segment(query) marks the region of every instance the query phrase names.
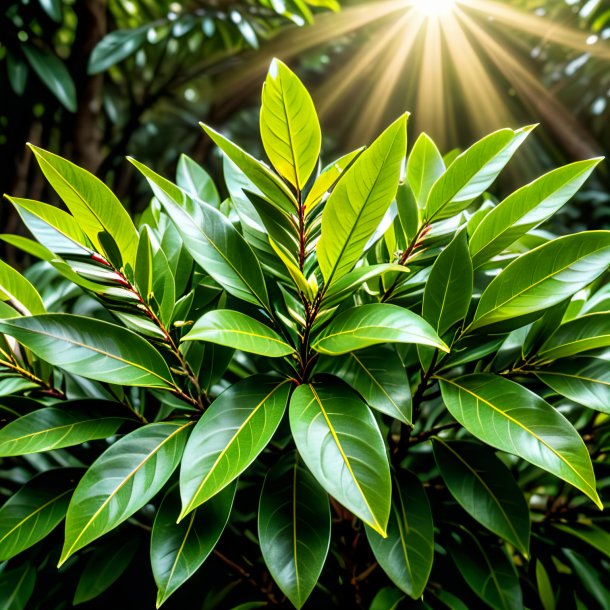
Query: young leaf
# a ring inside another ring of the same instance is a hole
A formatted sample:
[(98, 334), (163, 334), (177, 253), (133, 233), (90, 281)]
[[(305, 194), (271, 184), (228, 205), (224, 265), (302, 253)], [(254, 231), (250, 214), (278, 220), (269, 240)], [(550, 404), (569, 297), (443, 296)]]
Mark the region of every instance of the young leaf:
[(446, 485), (459, 504), (477, 521), (512, 544), (527, 556), (529, 552), (530, 524), (529, 509), (522, 492), (508, 469), (494, 453), (483, 445), (466, 441), (446, 441), (439, 438), (433, 440), (434, 457)]
[(83, 231), (98, 248), (100, 252), (107, 252), (109, 260), (113, 260), (100, 236), (106, 234), (115, 243), (124, 262), (134, 265), (138, 239), (138, 235), (129, 215), (118, 199), (107, 186), (91, 173), (56, 155), (35, 146), (30, 145), (45, 176), (69, 209), (74, 217), (76, 217)]
[(513, 381), (491, 374), (471, 374), (453, 380), (440, 379), (443, 400), (449, 411), (473, 436), (496, 448), (516, 455), (570, 483), (591, 498), (601, 509), (602, 505), (595, 487), (595, 478), (589, 454), (581, 437), (565, 417), (537, 395)]
[(443, 175), (432, 186), (425, 205), (425, 217), (428, 222), (452, 217), (468, 207), (473, 200), (484, 192), (494, 180), (534, 127), (531, 126), (514, 131), (510, 129), (502, 129), (487, 136), (474, 144), (454, 160)]
[(433, 265), (425, 287), (423, 299), (422, 315), (433, 327), (439, 335), (443, 335), (450, 328), (465, 317), (468, 311), (472, 295), (473, 279), (473, 271), (467, 242), (466, 231), (462, 230), (442, 252), (436, 259)]
[(469, 246), (475, 268), (502, 251), (523, 235), (550, 217), (565, 204), (583, 184), (601, 159), (596, 159), (576, 162), (554, 170), (512, 193), (485, 216), (470, 238)]
[(431, 188), (434, 183), (445, 171), (445, 166), (442, 157), (435, 144), (426, 133), (421, 133), (417, 139), (408, 158), (407, 167), (407, 182), (420, 208), (424, 207)]
[(413, 312), (392, 304), (372, 303), (351, 308), (336, 316), (331, 322), (313, 341), (312, 348), (321, 353), (331, 355), (343, 354), (380, 343), (414, 343), (431, 346), (448, 352), (447, 347), (437, 335), (429, 323)]
[(0, 431), (0, 457), (14, 456), (52, 450), (84, 443), (91, 440), (107, 438), (113, 435), (124, 421), (124, 418), (103, 415), (103, 405), (97, 410), (81, 410), (74, 408), (70, 409), (70, 402), (64, 402), (60, 408), (54, 407), (47, 407), (28, 413), (4, 426)]
[(264, 560), (274, 580), (296, 608), (301, 608), (317, 583), (329, 550), (331, 529), (331, 518), (328, 497), (312, 475), (299, 460), (284, 459), (274, 466), (267, 475), (261, 493), (258, 518), (259, 543)]
[(186, 193), (139, 162), (129, 159), (148, 180), (154, 193), (172, 220), (181, 236), (185, 246), (195, 261), (221, 285), (228, 292), (236, 297), (261, 306), (269, 310), (268, 296), (260, 264), (249, 246), (227, 218), (216, 209), (204, 203), (195, 204)]
[(321, 134), (319, 122), (311, 96), (296, 75), (281, 61), (273, 59), (263, 88), (260, 121), (261, 136), (264, 148), (276, 171), (295, 187), (300, 192), (307, 182), (317, 163), (321, 145)]
[(318, 262), (326, 284), (330, 284), (349, 272), (361, 256), (367, 242), (379, 225), (395, 196), (400, 176), (401, 167), (406, 151), (406, 129), (407, 115), (404, 115), (384, 131), (367, 150), (360, 155), (335, 187), (325, 205), (322, 217), (321, 237), (317, 245)]
[(183, 153), (178, 162), (176, 178), (177, 185), (184, 190), (190, 195), (210, 205), (215, 208), (219, 207), (221, 202), (219, 193), (210, 175), (198, 164), (192, 159)]
[(290, 345), (277, 333), (266, 325), (247, 315), (236, 311), (226, 310), (214, 310), (205, 314), (197, 320), (189, 332), (183, 337), (181, 341), (190, 341), (197, 340), (215, 343), (248, 352), (270, 357), (280, 357), (294, 353), (294, 348)]
[(295, 391), (290, 401), (289, 413), (292, 432), (299, 453), (321, 486), (332, 496), (381, 535), (385, 537), (390, 508), (391, 482), (388, 462), (383, 438), (376, 421), (370, 410), (350, 388), (337, 380), (333, 383), (300, 385)]
[(508, 265), (487, 287), (481, 297), (470, 329), (473, 330), (496, 323), (505, 322), (513, 328), (523, 324), (523, 318), (529, 314), (542, 311), (568, 298), (589, 284), (606, 271), (610, 262), (610, 231), (587, 231), (554, 239), (521, 256)]
[(21, 315), (32, 315), (45, 313), (45, 307), (40, 296), (34, 287), (24, 276), (7, 264), (0, 260), (0, 301), (7, 301), (14, 306)]
[(195, 427), (186, 447), (180, 474), (180, 490), (183, 508), (178, 520), (184, 519), (187, 514), (220, 491), (240, 475), (255, 459), (266, 446), (275, 432), (284, 414), (290, 388), (288, 380), (280, 381), (276, 378), (253, 376), (232, 385), (219, 396), (205, 412)]
[(179, 464), (189, 431), (194, 422), (182, 423), (164, 422), (146, 425), (126, 435), (112, 445), (95, 461), (82, 478), (73, 495), (67, 512), (65, 530), (65, 540), (59, 564), (63, 564), (75, 552), (116, 527), (149, 502), (164, 485)]
[(42, 359), (69, 372), (91, 379), (124, 385), (166, 388), (173, 386), (171, 374), (162, 356), (149, 344), (136, 334), (126, 329), (110, 323), (76, 315), (54, 313), (1, 321), (0, 331), (13, 337)]
[(187, 518), (177, 525), (176, 520), (180, 512), (180, 497), (177, 485), (170, 489), (164, 498), (156, 515), (152, 531), (150, 553), (152, 569), (158, 589), (156, 608), (158, 608), (187, 580), (196, 572), (213, 550), (227, 524), (231, 512), (237, 484), (226, 487), (202, 506), (191, 512)]
[(76, 468), (62, 468), (47, 471), (36, 475), (7, 500), (0, 509), (0, 561), (7, 561), (44, 538), (64, 519), (71, 495), (83, 470)]
[(415, 475), (407, 471), (401, 471), (399, 476), (395, 478), (392, 493), (392, 504), (386, 539), (381, 538), (378, 533), (366, 526), (366, 532), (369, 543), (377, 561), (395, 585), (415, 600), (421, 597), (429, 578), (434, 557), (434, 524), (429, 503), (422, 484)]

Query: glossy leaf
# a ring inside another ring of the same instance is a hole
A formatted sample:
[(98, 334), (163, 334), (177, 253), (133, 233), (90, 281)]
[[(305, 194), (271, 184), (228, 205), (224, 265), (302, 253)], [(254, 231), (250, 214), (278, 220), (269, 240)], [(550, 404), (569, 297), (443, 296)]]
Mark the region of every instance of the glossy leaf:
[(462, 507), (477, 521), (512, 544), (527, 556), (529, 552), (530, 524), (529, 509), (522, 492), (504, 463), (488, 448), (478, 444), (466, 441), (446, 441), (439, 438), (433, 441), (434, 456), (442, 477), (451, 493)]
[(72, 497), (66, 517), (65, 540), (60, 560), (60, 565), (78, 550), (116, 527), (149, 502), (162, 488), (178, 465), (193, 422), (184, 423), (164, 422), (145, 425), (126, 435), (108, 448), (91, 466), (81, 480)]
[(465, 231), (461, 231), (435, 260), (426, 283), (423, 300), (422, 313), (423, 318), (429, 322), (439, 335), (443, 335), (447, 330), (466, 316), (472, 298), (473, 272)]
[(300, 608), (306, 601), (318, 581), (329, 549), (331, 529), (331, 517), (327, 494), (299, 460), (283, 459), (269, 471), (262, 488), (258, 519), (259, 541), (263, 557), (275, 582), (296, 608)]
[(384, 131), (356, 160), (334, 189), (326, 202), (322, 216), (321, 235), (317, 245), (318, 262), (326, 284), (331, 284), (350, 271), (361, 256), (366, 244), (379, 225), (396, 194), (402, 164), (406, 149), (406, 114)]
[(157, 608), (161, 606), (178, 588), (196, 572), (213, 550), (228, 522), (236, 490), (236, 483), (226, 487), (202, 506), (191, 512), (188, 517), (177, 525), (176, 520), (180, 512), (180, 495), (177, 487), (172, 488), (165, 496), (156, 515), (152, 530), (150, 554), (154, 577), (158, 588), (157, 601)]
[(300, 455), (321, 486), (332, 496), (381, 535), (385, 537), (390, 508), (391, 484), (389, 468), (384, 442), (376, 421), (369, 409), (349, 387), (338, 381), (330, 383), (300, 385), (294, 392), (290, 402), (289, 414), (293, 437)]
[(216, 187), (210, 175), (198, 164), (192, 159), (183, 153), (178, 162), (176, 178), (178, 186), (183, 189), (190, 195), (216, 208), (220, 206), (220, 196)]
[(435, 347), (444, 351), (448, 351), (447, 346), (442, 342), (428, 322), (413, 312), (392, 304), (374, 303), (351, 308), (336, 316), (326, 328), (313, 341), (312, 348), (321, 353), (331, 355), (343, 354), (380, 343), (415, 343)]
[(195, 261), (220, 284), (223, 288), (236, 297), (269, 309), (268, 296), (260, 265), (251, 249), (227, 218), (214, 208), (204, 203), (195, 204), (186, 193), (139, 162), (130, 159), (133, 164), (144, 174), (155, 194), (172, 220), (181, 236), (185, 246)]
[(263, 89), (260, 121), (261, 135), (264, 148), (276, 171), (295, 187), (300, 192), (307, 182), (317, 163), (321, 144), (321, 131), (315, 108), (310, 95), (296, 75), (281, 61), (273, 59)]
[(434, 183), (445, 171), (445, 165), (441, 155), (434, 143), (427, 134), (421, 133), (417, 139), (408, 158), (407, 167), (407, 181), (412, 192), (420, 208), (424, 207), (431, 188)]
[(422, 484), (415, 475), (407, 471), (401, 471), (399, 476), (393, 480), (392, 505), (386, 538), (381, 538), (378, 533), (367, 527), (366, 534), (376, 559), (395, 585), (414, 599), (421, 597), (428, 581), (432, 567), (434, 555), (434, 524), (429, 503)]
[(197, 340), (215, 343), (248, 352), (263, 355), (269, 357), (280, 357), (294, 353), (294, 348), (290, 345), (277, 333), (266, 325), (251, 317), (240, 312), (228, 310), (214, 310), (205, 314), (197, 320), (189, 332), (183, 337), (181, 341), (190, 341)]
[(219, 396), (205, 412), (195, 427), (186, 447), (180, 474), (180, 488), (183, 509), (178, 520), (184, 519), (187, 514), (216, 494), (239, 476), (256, 458), (268, 443), (278, 427), (286, 408), (290, 386), (288, 380), (281, 381), (272, 377), (253, 376), (232, 385)]
[(595, 478), (589, 454), (580, 436), (565, 417), (534, 393), (514, 382), (491, 374), (473, 374), (454, 379), (440, 379), (443, 400), (449, 411), (473, 436), (496, 448), (516, 455), (572, 484), (590, 498), (601, 508), (601, 502), (595, 488)]
[(34, 590), (36, 581), (36, 568), (27, 562), (11, 569), (5, 569), (0, 575), (0, 610), (24, 610)]
[(593, 159), (573, 163), (551, 171), (511, 194), (485, 216), (472, 235), (469, 246), (475, 267), (498, 254), (522, 236), (557, 212), (576, 192), (588, 178), (600, 159)]
[(508, 265), (486, 288), (480, 299), (471, 328), (474, 329), (509, 320), (511, 324), (519, 324), (519, 319), (532, 313), (542, 311), (564, 300), (589, 284), (606, 271), (610, 262), (610, 231), (589, 231), (557, 238), (521, 256)]
[(34, 287), (24, 276), (7, 264), (0, 260), (0, 301), (8, 301), (22, 315), (40, 314), (45, 312), (45, 307), (40, 296)]
[(411, 393), (404, 366), (393, 348), (384, 346), (348, 354), (343, 357), (331, 357), (323, 359), (316, 369), (316, 372), (330, 373), (343, 380), (359, 393), (370, 407), (408, 424), (411, 422), (412, 414)]
[(149, 26), (143, 26), (143, 27), (120, 30), (115, 30), (107, 34), (94, 48), (89, 58), (88, 69), (88, 74), (96, 74), (104, 72), (113, 66), (122, 61), (137, 51), (145, 42)]
[(0, 561), (7, 561), (46, 537), (63, 519), (66, 513), (71, 495), (83, 471), (76, 468), (63, 468), (52, 470), (39, 474), (30, 480), (5, 502), (0, 509)]
[(8, 320), (0, 322), (0, 331), (12, 336), (38, 356), (49, 363), (81, 376), (96, 380), (125, 385), (167, 388), (173, 385), (169, 369), (160, 354), (142, 338), (128, 330), (110, 323), (75, 315), (54, 313)]
[(59, 407), (47, 407), (28, 413), (4, 426), (0, 431), (0, 457), (14, 456), (52, 450), (84, 443), (88, 441), (107, 438), (113, 435), (125, 420), (115, 416), (104, 416), (103, 406), (95, 410), (91, 409), (92, 403), (85, 409), (79, 409), (67, 402)]

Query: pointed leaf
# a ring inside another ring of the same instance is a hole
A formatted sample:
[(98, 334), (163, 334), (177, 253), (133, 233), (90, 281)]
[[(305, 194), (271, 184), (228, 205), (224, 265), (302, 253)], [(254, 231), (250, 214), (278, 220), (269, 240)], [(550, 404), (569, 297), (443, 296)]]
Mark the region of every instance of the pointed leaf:
[(223, 392), (205, 412), (195, 427), (186, 448), (180, 474), (180, 488), (183, 509), (179, 519), (183, 519), (191, 511), (219, 492), (241, 474), (256, 458), (266, 446), (277, 429), (285, 411), (290, 385), (288, 380), (280, 381), (272, 377), (253, 376), (236, 383)]
[(97, 74), (105, 71), (116, 64), (122, 61), (137, 51), (144, 44), (150, 26), (146, 25), (138, 28), (132, 28), (112, 31), (101, 39), (94, 48), (89, 58), (88, 69), (88, 74)]
[(186, 191), (190, 195), (199, 199), (217, 209), (221, 202), (219, 193), (210, 175), (197, 163), (192, 159), (183, 153), (179, 160), (177, 169), (176, 180), (178, 186)]
[(440, 379), (443, 399), (449, 411), (473, 436), (496, 448), (516, 455), (570, 483), (587, 495), (601, 508), (601, 503), (595, 487), (595, 478), (589, 454), (585, 445), (578, 433), (566, 418), (537, 395), (516, 383), (492, 374), (473, 374), (450, 380)]
[(419, 207), (424, 207), (431, 188), (434, 183), (445, 171), (445, 166), (442, 157), (435, 144), (426, 133), (421, 133), (417, 139), (408, 158), (407, 167), (407, 181), (416, 200)]
[(369, 409), (349, 387), (338, 381), (332, 384), (301, 385), (294, 392), (290, 402), (290, 423), (295, 443), (302, 458), (321, 486), (332, 496), (381, 535), (385, 536), (390, 509), (391, 481), (384, 441), (376, 421)]
[(32, 315), (45, 313), (45, 307), (40, 296), (32, 284), (21, 274), (3, 261), (0, 260), (0, 301), (7, 301), (14, 306), (21, 315)]
[(166, 483), (180, 461), (187, 437), (193, 423), (172, 423), (164, 422), (146, 425), (124, 436), (103, 453), (86, 472), (73, 494), (66, 517), (65, 540), (59, 565), (63, 564), (75, 552), (116, 527), (149, 502)]
[(327, 494), (319, 485), (313, 476), (299, 460), (283, 459), (269, 471), (262, 489), (258, 517), (259, 542), (264, 560), (274, 580), (296, 608), (301, 608), (315, 587), (324, 565), (330, 544), (331, 518)]

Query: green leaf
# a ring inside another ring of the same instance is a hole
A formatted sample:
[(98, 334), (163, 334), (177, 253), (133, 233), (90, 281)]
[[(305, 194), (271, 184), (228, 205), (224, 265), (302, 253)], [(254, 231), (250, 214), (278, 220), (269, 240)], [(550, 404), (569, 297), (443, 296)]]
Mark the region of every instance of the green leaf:
[(421, 133), (417, 139), (408, 158), (407, 167), (407, 181), (416, 200), (419, 207), (424, 207), (431, 188), (434, 183), (445, 171), (445, 166), (442, 157), (435, 144), (426, 133)]
[(236, 383), (223, 392), (204, 413), (194, 429), (186, 448), (180, 474), (180, 488), (183, 509), (178, 520), (184, 519), (187, 514), (216, 494), (239, 476), (256, 458), (266, 446), (278, 427), (286, 408), (290, 386), (288, 380), (281, 381), (275, 378), (260, 376), (253, 376)]
[(24, 610), (34, 590), (36, 581), (36, 570), (30, 563), (25, 563), (15, 568), (6, 570), (0, 573), (0, 610)]
[(424, 290), (422, 313), (423, 318), (429, 322), (439, 335), (442, 335), (456, 323), (462, 320), (467, 314), (472, 295), (473, 279), (473, 270), (468, 247), (466, 231), (462, 230), (442, 252), (436, 259), (433, 265)]
[(411, 423), (412, 413), (411, 394), (408, 379), (404, 366), (395, 350), (389, 346), (380, 346), (361, 351), (357, 354), (351, 353), (341, 357), (329, 357), (321, 360), (315, 370), (316, 373), (330, 373), (341, 379), (347, 383), (360, 394), (369, 406), (407, 424)]
[(610, 312), (596, 312), (579, 317), (560, 325), (555, 331), (544, 343), (536, 354), (536, 360), (550, 361), (575, 355), (585, 351), (610, 346)]
[(331, 529), (331, 518), (328, 497), (312, 475), (299, 460), (283, 459), (270, 470), (265, 480), (261, 494), (258, 518), (259, 543), (264, 560), (275, 582), (296, 608), (303, 606), (318, 581), (329, 549)]
[(492, 374), (471, 374), (452, 380), (440, 379), (443, 399), (450, 413), (474, 436), (496, 448), (516, 455), (570, 483), (587, 495), (601, 508), (601, 502), (595, 488), (595, 477), (587, 448), (578, 433), (566, 418), (537, 395), (516, 383)]
[(65, 540), (59, 564), (61, 566), (72, 554), (113, 529), (149, 502), (165, 484), (179, 464), (189, 431), (194, 422), (180, 423), (163, 422), (146, 425), (126, 435), (108, 448), (89, 468), (78, 485), (72, 497), (66, 517)]
[(219, 193), (210, 175), (197, 163), (192, 159), (183, 153), (178, 162), (176, 178), (177, 185), (184, 190), (190, 195), (199, 199), (215, 208), (219, 207), (221, 202)]
[(304, 294), (311, 302), (315, 296), (311, 285), (310, 285), (294, 259), (286, 253), (285, 249), (280, 245), (274, 242), (270, 236), (269, 238), (269, 242), (273, 249), (288, 271), (297, 289)]
[(50, 18), (60, 24), (62, 17), (62, 0), (39, 0), (40, 5)]
[[(52, 450), (84, 443), (88, 441), (107, 438), (113, 435), (124, 422), (125, 418), (104, 415), (103, 407), (107, 404), (101, 404), (99, 409), (94, 410), (91, 408), (96, 401), (88, 401), (86, 410), (77, 409), (69, 402), (64, 402), (60, 407), (47, 407), (28, 413), (4, 426), (0, 431), (0, 457), (14, 456)], [(78, 407), (82, 401), (74, 401)]]
[(298, 207), (296, 200), (286, 185), (264, 164), (249, 154), (207, 125), (200, 123), (204, 131), (225, 154), (266, 197), (279, 208), (289, 213), (294, 213)]
[(60, 468), (41, 473), (30, 480), (6, 501), (0, 509), (0, 561), (8, 560), (45, 538), (64, 518), (70, 499), (70, 495), (82, 473), (82, 469), (72, 468)]
[(390, 508), (391, 482), (388, 462), (384, 441), (376, 421), (370, 410), (348, 386), (338, 381), (331, 384), (301, 385), (294, 392), (289, 406), (290, 424), (296, 446), (305, 463), (322, 487), (332, 496), (381, 535), (385, 537)]
[(433, 440), (434, 457), (447, 487), (459, 504), (477, 521), (512, 544), (527, 556), (529, 552), (530, 524), (529, 509), (522, 492), (504, 463), (488, 448), (478, 444), (466, 441), (446, 441), (439, 438)]
[(495, 277), (482, 294), (470, 329), (473, 330), (496, 323), (507, 321), (512, 327), (522, 325), (523, 316), (542, 311), (568, 298), (589, 284), (606, 271), (610, 262), (610, 231), (587, 231), (558, 238), (544, 244), (521, 256), (508, 265), (500, 274)]
[(547, 572), (542, 563), (538, 560), (536, 560), (536, 582), (539, 596), (543, 606), (544, 610), (555, 610), (556, 607), (555, 596), (553, 588)]
[(369, 610), (396, 610), (399, 606), (400, 602), (405, 599), (404, 594), (398, 589), (391, 587), (385, 587), (378, 591), (372, 601)]
[(280, 357), (294, 353), (294, 348), (290, 345), (277, 333), (266, 325), (251, 317), (240, 312), (228, 310), (214, 310), (208, 312), (196, 321), (192, 328), (181, 340), (186, 341), (199, 340), (218, 344), (269, 357)]
[(7, 264), (0, 260), (0, 301), (7, 301), (14, 306), (21, 315), (28, 315), (45, 313), (45, 307), (40, 296), (32, 284), (23, 276), (17, 271)]
[(263, 88), (260, 127), (263, 146), (276, 171), (299, 191), (304, 188), (317, 163), (321, 145), (321, 131), (313, 101), (307, 90), (297, 76), (283, 63), (277, 59), (273, 59)]
[(322, 215), (321, 236), (317, 245), (318, 262), (326, 284), (330, 284), (350, 271), (361, 256), (366, 244), (377, 228), (396, 195), (402, 165), (406, 150), (406, 129), (407, 115), (403, 115), (382, 133), (369, 148), (360, 155), (335, 187), (327, 201)]
[(459, 571), (470, 588), (487, 604), (495, 610), (518, 610), (523, 609), (522, 593), (518, 577), (513, 564), (507, 555), (505, 550), (497, 546), (485, 545), (465, 529), (461, 527), (459, 535), (453, 534), (446, 542), (447, 548)]
[(176, 519), (180, 512), (180, 497), (178, 487), (173, 487), (165, 496), (156, 515), (152, 530), (150, 554), (153, 573), (158, 588), (157, 609), (187, 580), (196, 572), (213, 550), (226, 526), (231, 512), (236, 489), (236, 483), (226, 487), (202, 506), (190, 513), (188, 518), (176, 525)]
[(91, 173), (56, 155), (35, 146), (30, 146), (46, 178), (62, 199), (72, 214), (77, 219), (82, 230), (96, 247), (118, 268), (120, 267), (105, 243), (109, 241), (115, 244), (124, 262), (134, 266), (138, 240), (138, 234), (128, 213), (115, 195), (104, 183)]
[(109, 68), (122, 61), (137, 51), (145, 42), (149, 26), (145, 25), (138, 28), (134, 28), (112, 31), (99, 41), (93, 50), (89, 59), (88, 68), (88, 74), (97, 74), (105, 71)]
[(8, 320), (0, 322), (0, 331), (13, 337), (42, 359), (69, 372), (91, 379), (122, 385), (167, 388), (173, 386), (171, 374), (162, 356), (149, 344), (136, 334), (122, 327), (110, 323), (76, 315), (54, 313)]
[(407, 471), (401, 471), (398, 477), (394, 479), (392, 495), (392, 504), (386, 539), (381, 538), (378, 533), (367, 527), (366, 532), (369, 543), (377, 561), (395, 585), (414, 599), (421, 598), (429, 578), (434, 557), (434, 524), (429, 503), (422, 484), (415, 475)]
[(580, 357), (567, 361), (557, 362), (540, 370), (535, 370), (535, 375), (545, 384), (557, 393), (589, 408), (610, 414), (610, 368), (605, 358), (591, 358)]
[(610, 533), (600, 527), (593, 525), (577, 523), (573, 523), (568, 526), (560, 524), (553, 524), (553, 527), (579, 539), (595, 549), (610, 559)]
[(414, 343), (431, 346), (448, 352), (447, 347), (437, 335), (429, 323), (419, 316), (410, 311), (396, 305), (379, 303), (372, 303), (351, 308), (336, 316), (331, 322), (313, 341), (312, 348), (321, 353), (331, 355), (343, 354), (380, 343)]
[(473, 200), (484, 192), (494, 180), (534, 127), (530, 126), (514, 131), (510, 129), (501, 129), (483, 138), (458, 156), (449, 166), (446, 171), (432, 186), (425, 205), (425, 219), (429, 222), (454, 216), (468, 207)]
[(77, 108), (77, 98), (74, 82), (65, 64), (53, 53), (45, 49), (25, 43), (21, 43), (20, 47), (30, 65), (42, 82), (53, 94), (66, 109), (71, 112), (76, 112)]
[(324, 169), (321, 174), (317, 177), (306, 197), (304, 205), (305, 211), (305, 215), (309, 215), (320, 202), (322, 202), (325, 196), (336, 184), (342, 177), (344, 173), (365, 148), (363, 146), (341, 157)]
[(228, 219), (216, 209), (204, 203), (195, 204), (186, 193), (139, 162), (129, 159), (148, 180), (154, 193), (175, 225), (188, 251), (197, 263), (230, 294), (244, 300), (270, 309), (267, 291), (259, 262), (250, 247), (236, 230)]
[(498, 254), (528, 232), (548, 219), (566, 203), (583, 184), (602, 158), (589, 160), (576, 162), (554, 170), (544, 175), (514, 192), (488, 213), (480, 223), (470, 238), (469, 246), (475, 268)]
[(6, 53), (6, 65), (9, 81), (14, 93), (18, 96), (23, 96), (27, 82), (29, 70), (28, 65), (24, 59), (8, 52)]
[(128, 539), (123, 544), (119, 544), (114, 540), (95, 550), (88, 558), (83, 571), (79, 579), (72, 604), (77, 605), (96, 598), (109, 588), (124, 572), (133, 560), (140, 541), (136, 538)]

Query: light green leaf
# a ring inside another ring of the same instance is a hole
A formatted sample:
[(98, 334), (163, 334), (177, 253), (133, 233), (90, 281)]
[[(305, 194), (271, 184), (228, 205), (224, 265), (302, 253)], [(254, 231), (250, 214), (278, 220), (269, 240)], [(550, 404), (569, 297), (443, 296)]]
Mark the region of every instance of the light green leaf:
[(435, 459), (447, 487), (460, 505), (477, 521), (512, 544), (527, 556), (529, 552), (530, 524), (529, 509), (522, 492), (504, 463), (488, 447), (467, 441), (445, 441), (438, 438), (432, 441)]
[(290, 423), (295, 443), (301, 457), (320, 485), (332, 496), (385, 538), (390, 509), (391, 483), (388, 461), (384, 441), (376, 421), (370, 410), (348, 386), (338, 381), (331, 384), (301, 385), (294, 392), (289, 406)]
[(407, 115), (403, 115), (382, 133), (369, 148), (360, 155), (335, 187), (327, 201), (322, 215), (321, 236), (317, 245), (318, 262), (326, 284), (331, 284), (350, 271), (361, 256), (366, 244), (377, 228), (396, 195), (402, 165), (406, 150), (406, 129)]
[(0, 560), (5, 562), (45, 538), (64, 518), (70, 499), (70, 495), (83, 471), (76, 468), (60, 468), (41, 473), (30, 480), (6, 501), (0, 509)]
[(89, 468), (78, 485), (72, 497), (66, 517), (65, 540), (59, 564), (63, 564), (75, 552), (113, 529), (149, 502), (165, 484), (180, 462), (188, 434), (193, 423), (164, 422), (145, 425), (126, 435), (107, 449)]
[(129, 159), (148, 180), (153, 191), (172, 220), (181, 236), (185, 246), (196, 262), (229, 293), (239, 298), (263, 307), (269, 311), (269, 300), (260, 264), (250, 247), (236, 230), (228, 219), (216, 209), (204, 203), (196, 204), (184, 191), (135, 160)]
[(595, 478), (589, 454), (583, 440), (565, 417), (537, 395), (513, 381), (491, 374), (473, 374), (450, 380), (440, 379), (442, 394), (445, 404), (452, 415), (474, 436), (496, 448), (516, 455), (570, 483), (591, 498), (601, 509), (602, 505), (595, 487)]
[(475, 268), (499, 253), (529, 231), (548, 219), (566, 203), (583, 184), (601, 159), (596, 159), (576, 162), (554, 170), (515, 191), (488, 213), (479, 224), (470, 239), (469, 246)]
[(198, 340), (215, 343), (248, 352), (263, 355), (269, 357), (280, 357), (294, 353), (294, 348), (290, 345), (277, 333), (266, 325), (251, 317), (240, 312), (228, 310), (213, 310), (205, 314), (197, 320), (190, 331), (181, 340), (188, 341)]
[(379, 303), (372, 303), (351, 308), (336, 316), (324, 330), (313, 340), (312, 348), (321, 353), (329, 355), (336, 355), (343, 354), (380, 343), (414, 343), (431, 346), (448, 352), (447, 347), (437, 335), (429, 323), (419, 316), (410, 311), (396, 305)]
[(473, 279), (473, 270), (468, 248), (466, 231), (462, 230), (442, 252), (436, 259), (433, 265), (424, 290), (422, 313), (423, 318), (429, 322), (439, 335), (442, 335), (454, 325), (465, 317), (468, 311), (472, 295)]
[(226, 526), (230, 515), (237, 485), (235, 484), (226, 487), (202, 506), (191, 512), (187, 519), (177, 525), (176, 520), (180, 512), (180, 497), (178, 487), (173, 487), (165, 496), (156, 515), (152, 530), (150, 554), (153, 573), (158, 589), (156, 608), (158, 608), (187, 580), (197, 571), (213, 550)]
[(315, 297), (312, 288), (297, 264), (292, 257), (288, 255), (282, 246), (273, 241), (274, 240), (269, 236), (269, 242), (274, 251), (285, 266), (298, 290), (304, 294), (311, 301)]
[(284, 414), (290, 388), (290, 381), (261, 376), (253, 376), (236, 383), (223, 392), (205, 412), (195, 427), (186, 448), (180, 474), (180, 488), (183, 509), (178, 520), (184, 519), (187, 514), (216, 494), (239, 476), (256, 458), (266, 446), (275, 432)]
[(515, 259), (488, 285), (481, 297), (470, 329), (473, 330), (496, 323), (505, 322), (513, 327), (532, 321), (525, 316), (542, 311), (568, 298), (589, 284), (606, 271), (610, 262), (610, 231), (587, 231), (554, 239)]
[(183, 153), (178, 162), (176, 178), (177, 185), (184, 190), (190, 195), (199, 199), (215, 208), (219, 207), (221, 202), (219, 193), (210, 175), (197, 163), (192, 159)]
[(169, 369), (161, 355), (147, 342), (136, 334), (120, 326), (86, 317), (67, 314), (55, 313), (0, 321), (0, 331), (13, 337), (42, 359), (69, 372), (91, 379), (123, 385), (165, 388), (172, 387), (173, 383)]
[(543, 606), (544, 610), (555, 610), (556, 607), (555, 596), (553, 588), (547, 572), (542, 563), (538, 560), (536, 560), (536, 582), (539, 596)]
[(23, 276), (17, 271), (7, 264), (0, 260), (0, 301), (7, 301), (22, 315), (40, 314), (45, 313), (45, 307), (40, 296), (32, 284)]
[(300, 461), (289, 458), (282, 460), (270, 470), (265, 480), (261, 494), (258, 518), (259, 541), (263, 557), (274, 580), (296, 608), (301, 608), (315, 587), (325, 562), (329, 547), (331, 530), (331, 517), (327, 494)]
[(387, 538), (383, 539), (372, 528), (366, 527), (366, 534), (373, 553), (380, 565), (395, 585), (415, 600), (421, 597), (428, 581), (432, 567), (434, 556), (434, 524), (429, 503), (422, 484), (415, 475), (407, 471), (401, 471), (399, 476), (394, 479), (392, 494), (392, 506), (388, 525)]
[(307, 90), (295, 74), (283, 63), (277, 59), (273, 59), (263, 88), (260, 127), (263, 146), (276, 171), (295, 187), (299, 192), (303, 189), (317, 163), (321, 145), (321, 131), (313, 101)]
[(484, 192), (494, 180), (534, 127), (530, 126), (514, 131), (510, 129), (502, 129), (485, 137), (455, 158), (447, 170), (433, 185), (426, 201), (425, 216), (427, 222), (452, 217), (468, 207), (473, 200)]
[(417, 139), (408, 158), (407, 167), (407, 181), (416, 200), (419, 207), (424, 207), (431, 188), (434, 183), (444, 172), (446, 168), (441, 155), (435, 144), (426, 133), (421, 133)]

